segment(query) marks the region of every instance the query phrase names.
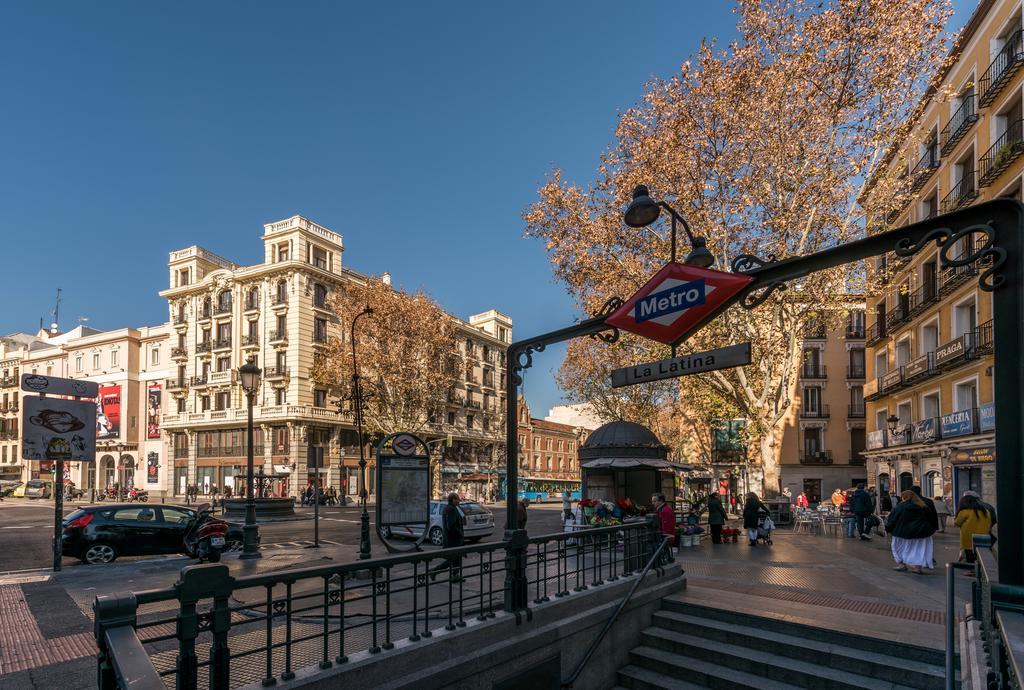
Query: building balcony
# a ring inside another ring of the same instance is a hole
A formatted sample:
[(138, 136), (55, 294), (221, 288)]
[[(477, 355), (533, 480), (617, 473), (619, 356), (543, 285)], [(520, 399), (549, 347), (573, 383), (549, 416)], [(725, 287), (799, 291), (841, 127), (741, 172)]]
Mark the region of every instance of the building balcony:
[(903, 295), (894, 307), (886, 313), (885, 318), (887, 331), (891, 331), (911, 319), (909, 304), (909, 296)]
[(825, 365), (821, 364), (806, 364), (806, 363), (801, 366), (800, 373), (801, 378), (808, 379), (827, 379), (827, 369)]
[(871, 346), (883, 340), (888, 334), (884, 320), (880, 320), (867, 327), (865, 334), (866, 345)]
[(244, 313), (258, 312), (259, 308), (259, 298), (255, 299), (249, 299), (245, 300), (243, 309)]
[(950, 213), (968, 204), (978, 196), (978, 190), (975, 179), (975, 170), (964, 171), (961, 178), (943, 198), (940, 205), (943, 214)]
[(287, 307), (288, 299), (287, 294), (282, 294), (276, 293), (271, 298), (271, 307), (276, 308), (282, 308)]
[(881, 396), (881, 388), (878, 378), (871, 378), (866, 381), (863, 387), (863, 396), (865, 401), (871, 401)]
[(171, 348), (171, 358), (177, 360), (183, 359), (187, 359), (188, 355), (187, 347), (176, 346)]
[(232, 345), (232, 341), (230, 337), (226, 338), (219, 338), (213, 342), (213, 351), (217, 351), (230, 349)]
[(175, 379), (166, 379), (165, 386), (168, 391), (175, 391), (184, 390), (189, 387), (189, 382), (187, 378), (179, 378)]
[(812, 321), (804, 325), (803, 334), (803, 339), (808, 340), (819, 340), (827, 338), (827, 329), (825, 325), (817, 321)]
[(199, 354), (210, 353), (212, 349), (212, 341), (204, 341), (196, 344), (196, 353)]
[(929, 377), (937, 373), (934, 364), (934, 353), (928, 352), (904, 365), (904, 379), (905, 383), (910, 384)]
[(208, 308), (201, 310), (197, 313), (197, 322), (201, 322), (208, 321), (212, 318), (212, 310)]
[[(197, 457), (201, 458), (222, 457), (247, 457), (248, 446), (239, 445), (237, 446), (197, 446)], [(253, 445), (253, 454), (257, 456), (262, 456), (264, 451), (262, 445)]]
[(859, 364), (857, 365), (849, 365), (846, 369), (846, 379), (851, 380), (862, 380), (866, 378), (866, 368), (864, 364)]
[(330, 312), (331, 310), (327, 299), (317, 299), (315, 296), (312, 302), (312, 306), (316, 309)]
[(269, 335), (269, 341), (271, 344), (282, 343), (286, 342), (288, 338), (287, 335), (287, 331), (283, 329), (279, 330), (272, 330)]
[(805, 419), (826, 419), (830, 418), (830, 412), (828, 404), (818, 404), (818, 405), (805, 408), (802, 405), (799, 414), (800, 418)]
[(15, 376), (7, 376), (0, 378), (0, 388), (15, 387), (20, 386), (19, 378), (16, 374)]
[(801, 453), (799, 457), (800, 464), (813, 465), (829, 465), (833, 464), (832, 452), (827, 450), (820, 451), (812, 451)]
[(862, 452), (863, 451), (851, 450), (849, 454), (849, 465), (860, 465), (862, 466), (866, 464), (866, 459)]
[(187, 316), (183, 314), (175, 314), (172, 319), (172, 324), (175, 326), (187, 326), (188, 320)]
[(175, 459), (188, 458), (189, 456), (189, 447), (178, 447), (173, 449), (173, 456)]
[(939, 302), (939, 291), (936, 282), (929, 282), (921, 286), (909, 295), (909, 313), (912, 318), (921, 313), (933, 304)]
[(922, 188), (940, 167), (940, 153), (936, 142), (932, 141), (927, 147), (926, 151), (919, 159), (911, 170), (910, 175), (911, 181), (909, 190), (911, 194), (915, 193)]
[(847, 325), (845, 332), (845, 338), (856, 340), (865, 338), (865, 328), (863, 323), (855, 325)]
[(206, 387), (209, 383), (207, 374), (196, 376), (192, 377), (192, 386), (196, 388)]
[(852, 419), (864, 419), (866, 415), (866, 408), (864, 403), (852, 403), (848, 405), (848, 411), (847, 418)]
[(207, 376), (210, 385), (222, 385), (235, 383), (235, 370), (229, 369), (220, 371), (210, 372)]
[(263, 377), (268, 381), (283, 380), (289, 378), (290, 371), (288, 367), (278, 366), (271, 366), (264, 369)]
[(1016, 160), (1024, 153), (1024, 130), (1022, 126), (1024, 121), (1018, 119), (1008, 124), (1006, 131), (1002, 134), (982, 156), (979, 161), (980, 176), (978, 182), (979, 187), (985, 187), (991, 184)]
[(232, 311), (232, 305), (229, 303), (225, 304), (219, 304), (215, 306), (214, 311), (214, 316), (230, 315)]
[(978, 115), (974, 93), (970, 94), (963, 97), (959, 107), (951, 116), (945, 127), (941, 130), (941, 153), (946, 156), (967, 133), (978, 119)]
[(258, 349), (260, 346), (260, 340), (258, 335), (248, 334), (241, 337), (241, 347), (244, 349)]
[(1024, 63), (1024, 42), (1020, 29), (1009, 36), (978, 82), (979, 88), (979, 106), (983, 107), (992, 103), (1004, 89), (1012, 77)]

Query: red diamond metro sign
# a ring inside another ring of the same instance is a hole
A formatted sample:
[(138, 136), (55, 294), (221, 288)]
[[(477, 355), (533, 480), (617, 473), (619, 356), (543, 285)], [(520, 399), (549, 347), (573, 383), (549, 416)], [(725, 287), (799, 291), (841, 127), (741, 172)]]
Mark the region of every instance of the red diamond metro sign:
[(673, 344), (694, 326), (752, 282), (749, 276), (707, 269), (670, 261), (628, 300), (604, 320), (608, 324), (666, 344)]

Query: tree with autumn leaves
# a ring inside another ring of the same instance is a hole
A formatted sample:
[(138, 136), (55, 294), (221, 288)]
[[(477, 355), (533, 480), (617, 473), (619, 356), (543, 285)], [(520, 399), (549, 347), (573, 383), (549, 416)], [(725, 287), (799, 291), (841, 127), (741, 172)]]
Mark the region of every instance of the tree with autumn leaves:
[(350, 339), (352, 321), (366, 306), (374, 309), (372, 314), (360, 318), (356, 326), (357, 354), (364, 409), (364, 430), (368, 435), (381, 436), (400, 431), (417, 434), (431, 430), (431, 425), (442, 417), (453, 395), (462, 370), (462, 360), (458, 350), (457, 326), (455, 321), (425, 292), (407, 292), (395, 288), (375, 276), (362, 283), (351, 282), (331, 294), (328, 301), (340, 324), (338, 334), (330, 338), (315, 360), (312, 376), (316, 382), (329, 386), (342, 398), (351, 401), (353, 364)]
[[(582, 310), (594, 314), (609, 297), (629, 297), (669, 259), (666, 222), (635, 230), (624, 226), (621, 215), (635, 186), (643, 184), (684, 214), (696, 234), (706, 237), (720, 270), (727, 270), (736, 256), (749, 253), (771, 261), (804, 255), (862, 236), (870, 215), (896, 207), (908, 197), (891, 156), (908, 138), (923, 90), (934, 82), (944, 63), (949, 2), (942, 0), (738, 0), (737, 39), (722, 49), (708, 42), (670, 78), (650, 81), (640, 104), (620, 115), (614, 145), (604, 154), (594, 182), (586, 186), (568, 183), (556, 169), (539, 191), (539, 199), (525, 214), (528, 235), (544, 239), (556, 276), (565, 282)], [(641, 384), (636, 391), (610, 391), (606, 374), (616, 365), (664, 358), (668, 347), (626, 336), (614, 345), (582, 340), (571, 344), (559, 378), (574, 399), (593, 403), (609, 417), (668, 410), (679, 419), (702, 419), (711, 400), (747, 419), (769, 490), (778, 489), (781, 423), (797, 396), (803, 329), (809, 322), (842, 319), (851, 294), (865, 291), (859, 272), (850, 267), (813, 274), (787, 290), (774, 292), (756, 309), (732, 308), (687, 341), (681, 351), (697, 351), (744, 341), (752, 342), (752, 365), (667, 383)], [(873, 184), (870, 209), (859, 205), (869, 180)]]

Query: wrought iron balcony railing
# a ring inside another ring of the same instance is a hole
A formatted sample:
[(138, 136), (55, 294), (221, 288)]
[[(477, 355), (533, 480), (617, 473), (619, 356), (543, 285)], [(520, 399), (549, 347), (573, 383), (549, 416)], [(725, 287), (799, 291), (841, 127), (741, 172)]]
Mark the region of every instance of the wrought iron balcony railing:
[(941, 133), (941, 153), (946, 156), (966, 134), (978, 117), (975, 94), (968, 94), (962, 97), (960, 105), (952, 115)]
[(982, 108), (993, 102), (1024, 62), (1024, 43), (1020, 29), (1009, 36), (979, 80), (979, 104)]
[(861, 419), (865, 418), (866, 411), (866, 407), (864, 403), (850, 403), (848, 406), (848, 412), (847, 417), (853, 419)]
[(805, 379), (823, 379), (827, 378), (827, 369), (825, 365), (821, 364), (806, 364), (806, 363), (801, 366), (801, 377)]
[(806, 407), (801, 407), (799, 414), (800, 418), (811, 419), (826, 419), (830, 417), (829, 405), (825, 404), (819, 404)]
[(942, 214), (949, 213), (969, 203), (978, 196), (974, 170), (964, 171), (961, 178), (944, 197), (941, 202)]
[(829, 465), (833, 463), (832, 451), (827, 450), (823, 450), (819, 451), (806, 451), (800, 455), (799, 459), (801, 464), (816, 465)]
[(1016, 119), (1008, 124), (1007, 128), (1003, 133), (982, 156), (979, 161), (980, 175), (978, 182), (979, 187), (986, 187), (996, 180), (1024, 151), (1024, 120)]

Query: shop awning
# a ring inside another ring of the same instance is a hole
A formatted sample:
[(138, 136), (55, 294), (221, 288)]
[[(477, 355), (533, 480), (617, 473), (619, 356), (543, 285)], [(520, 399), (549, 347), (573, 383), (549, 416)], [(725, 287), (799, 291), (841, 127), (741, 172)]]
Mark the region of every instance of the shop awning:
[(525, 481), (546, 482), (571, 482), (578, 483), (582, 480), (579, 478), (558, 478), (548, 477), (527, 476), (520, 478)]
[(655, 458), (599, 458), (585, 463), (580, 466), (586, 469), (623, 469), (638, 468), (667, 469), (683, 471), (693, 470), (692, 466)]

